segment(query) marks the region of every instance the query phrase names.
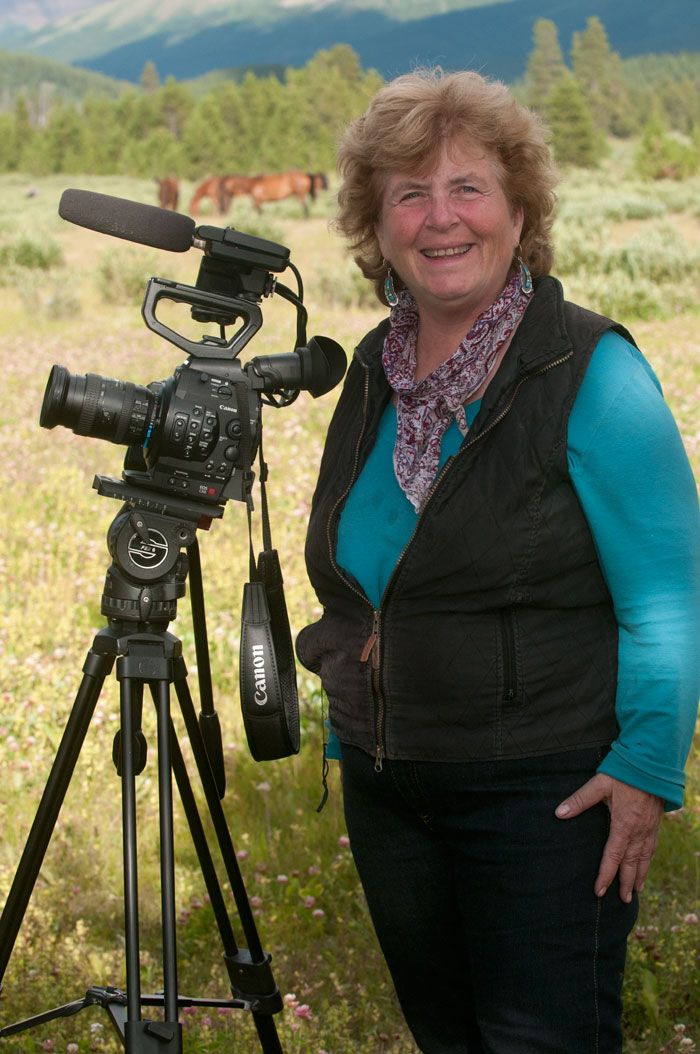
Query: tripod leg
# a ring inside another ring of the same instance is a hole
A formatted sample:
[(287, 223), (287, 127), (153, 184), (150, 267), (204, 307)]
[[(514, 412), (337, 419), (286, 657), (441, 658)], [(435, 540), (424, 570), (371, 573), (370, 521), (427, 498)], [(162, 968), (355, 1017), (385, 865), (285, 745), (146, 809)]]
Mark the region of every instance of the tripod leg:
[(51, 770), (0, 920), (0, 983), (3, 976), (18, 934), (77, 761), (105, 678), (110, 671), (114, 660), (114, 655), (100, 654), (93, 649), (88, 652), (83, 669), (84, 674)]
[(139, 942), (138, 881), (135, 777), (137, 767), (134, 748), (134, 722), (135, 708), (141, 709), (143, 685), (126, 678), (120, 681), (121, 729), (121, 748), (120, 771), (122, 783), (122, 811), (126, 976), (127, 984), (127, 1016), (130, 1021), (141, 1021), (140, 957)]
[(156, 699), (158, 738), (159, 795), (160, 821), (161, 897), (165, 1020), (178, 1027), (178, 987), (176, 941), (175, 870), (171, 748), (172, 743), (169, 692), (169, 683), (160, 680), (157, 684)]
[(170, 733), (169, 685), (167, 680), (159, 680), (152, 685), (157, 710), (162, 926), (164, 989), (164, 1021), (143, 1020), (141, 995), (135, 780), (139, 758), (139, 746), (135, 731), (136, 719), (142, 710), (143, 682), (124, 675), (124, 661), (119, 663), (121, 707), (121, 760), (124, 863), (125, 927), (127, 989), (127, 1005), (124, 1032), (127, 1054), (150, 1054), (157, 1051), (170, 1054), (181, 1054), (182, 1046), (181, 1029), (178, 1019), (177, 967), (175, 932), (174, 826), (173, 821)]
[[(215, 874), (211, 887), (207, 879), (213, 867), (179, 748), (175, 750), (174, 768), (181, 796), (219, 926), (225, 951), (224, 957), (228, 970), (233, 993), (251, 1004), (253, 1019), (265, 1054), (281, 1054), (282, 1049), (272, 1015), (282, 1009), (282, 1000), (270, 969), (270, 956), (263, 951), (240, 871), (230, 833), (194, 710), (182, 663), (177, 670), (174, 682), (176, 691), (214, 827), (219, 847), (248, 945), (248, 950), (236, 951), (236, 945)], [(204, 844), (204, 850), (200, 852), (199, 844)]]

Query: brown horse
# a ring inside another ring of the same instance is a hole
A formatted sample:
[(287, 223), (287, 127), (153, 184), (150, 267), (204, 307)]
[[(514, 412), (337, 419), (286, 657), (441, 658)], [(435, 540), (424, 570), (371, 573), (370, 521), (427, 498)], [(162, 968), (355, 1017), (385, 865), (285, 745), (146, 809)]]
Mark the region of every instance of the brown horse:
[(249, 191), (255, 208), (259, 213), (263, 203), (282, 200), (294, 195), (299, 200), (305, 217), (309, 215), (307, 197), (315, 198), (318, 191), (327, 189), (328, 184), (326, 176), (322, 173), (305, 173), (301, 171), (294, 170), (278, 174), (264, 175), (258, 176), (254, 181)]
[(257, 177), (238, 175), (226, 175), (221, 177), (219, 187), (219, 209), (221, 213), (227, 212), (230, 206), (231, 200), (237, 196), (242, 195), (249, 194), (254, 183)]
[(158, 200), (161, 208), (177, 210), (179, 195), (179, 187), (178, 180), (173, 177), (167, 177), (160, 179), (156, 179), (158, 190)]
[(189, 206), (189, 211), (192, 216), (197, 215), (199, 204), (204, 198), (209, 198), (215, 210), (222, 214), (228, 211), (231, 201), (235, 196), (249, 193), (253, 183), (256, 177), (237, 175), (217, 175), (206, 179), (196, 189)]
[(197, 215), (199, 204), (203, 198), (210, 198), (215, 209), (219, 210), (221, 176), (214, 176), (206, 179), (197, 187), (190, 202), (189, 209), (189, 213), (193, 216)]

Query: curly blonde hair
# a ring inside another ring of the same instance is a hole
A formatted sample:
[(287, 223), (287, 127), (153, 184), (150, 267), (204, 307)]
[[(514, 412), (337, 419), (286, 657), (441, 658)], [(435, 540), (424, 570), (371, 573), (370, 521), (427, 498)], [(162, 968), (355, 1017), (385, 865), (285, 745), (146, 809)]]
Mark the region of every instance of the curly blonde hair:
[(501, 184), (512, 211), (523, 209), (523, 225), (520, 244), (523, 259), (534, 276), (548, 273), (554, 260), (551, 233), (558, 178), (548, 145), (546, 125), (537, 114), (516, 102), (503, 82), (487, 80), (472, 70), (448, 74), (437, 68), (400, 76), (382, 87), (373, 97), (365, 113), (350, 124), (338, 144), (337, 163), (342, 182), (338, 194), (339, 211), (334, 225), (345, 237), (363, 275), (374, 283), (378, 299), (386, 305), (384, 286), (386, 267), (374, 229), (380, 217), (383, 191), (388, 174), (394, 171), (415, 171), (418, 176), (431, 172), (446, 139), (481, 148), (495, 160)]

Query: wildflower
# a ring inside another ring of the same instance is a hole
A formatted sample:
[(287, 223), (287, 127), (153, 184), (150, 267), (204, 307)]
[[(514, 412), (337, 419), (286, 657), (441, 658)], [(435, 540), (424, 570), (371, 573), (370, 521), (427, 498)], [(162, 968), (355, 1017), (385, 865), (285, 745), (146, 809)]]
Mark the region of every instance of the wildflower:
[(312, 876), (320, 875), (321, 869), (318, 865), (311, 865), (308, 869), (308, 875)]
[(236, 855), (238, 860), (243, 861), (248, 860), (249, 854), (247, 850), (243, 849), (238, 851)]
[(49, 1039), (44, 1041), (40, 1044), (40, 1048), (42, 1051), (46, 1051), (50, 1052), (55, 1050), (55, 1044), (53, 1040)]
[(296, 1017), (308, 1020), (312, 1018), (312, 1013), (310, 1008), (307, 1004), (302, 1004), (295, 1007), (295, 1015)]
[(279, 874), (277, 877), (277, 882), (280, 884), (284, 884), (288, 882), (289, 880), (288, 876), (285, 874)]
[(202, 1017), (200, 1024), (204, 1027), (212, 1027), (212, 1019), (207, 1015)]
[(325, 913), (321, 908), (315, 909), (312, 913), (312, 917), (315, 918), (320, 919), (325, 917)]
[(263, 903), (262, 898), (256, 896), (250, 897), (250, 903), (253, 908), (261, 908)]
[(349, 847), (350, 843), (348, 836), (343, 835), (338, 838), (338, 844), (341, 848), (345, 848)]
[(294, 993), (287, 993), (283, 998), (284, 1005), (288, 1008), (294, 1008), (298, 1006), (298, 1002)]
[(79, 1048), (76, 1043), (68, 1043), (66, 1050), (66, 1054), (78, 1054)]
[(307, 895), (304, 899), (303, 903), (305, 908), (309, 909), (313, 908), (316, 902), (316, 898), (312, 895)]
[(267, 782), (264, 781), (256, 785), (257, 790), (262, 793), (268, 793), (271, 789), (271, 785)]
[(685, 916), (683, 921), (687, 925), (697, 925), (700, 921), (696, 913), (690, 913)]

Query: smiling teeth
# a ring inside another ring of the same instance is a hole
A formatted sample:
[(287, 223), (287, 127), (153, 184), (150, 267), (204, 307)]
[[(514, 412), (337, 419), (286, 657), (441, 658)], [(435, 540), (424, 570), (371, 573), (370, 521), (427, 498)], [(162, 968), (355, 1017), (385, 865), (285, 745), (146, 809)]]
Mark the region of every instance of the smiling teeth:
[(461, 247), (441, 249), (427, 250), (423, 251), (425, 255), (431, 258), (461, 255), (467, 252), (470, 246), (461, 246)]

